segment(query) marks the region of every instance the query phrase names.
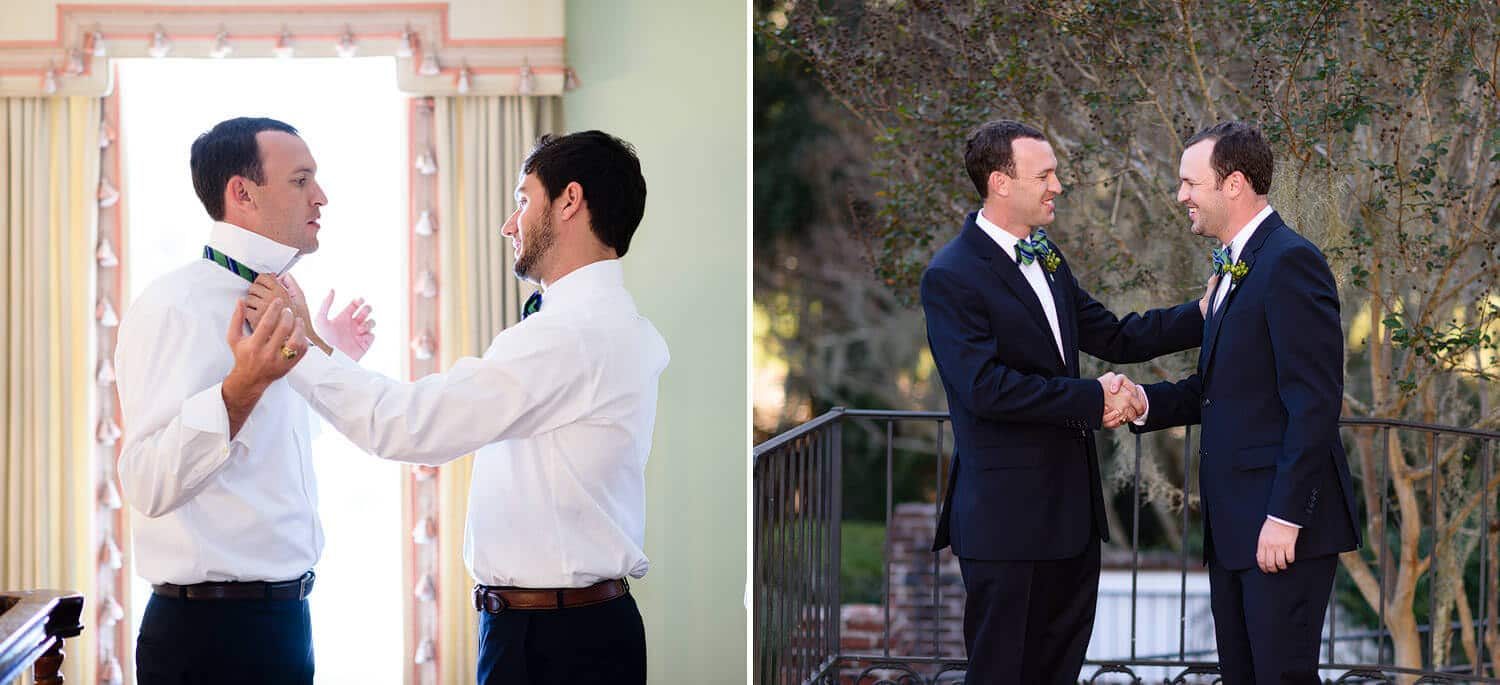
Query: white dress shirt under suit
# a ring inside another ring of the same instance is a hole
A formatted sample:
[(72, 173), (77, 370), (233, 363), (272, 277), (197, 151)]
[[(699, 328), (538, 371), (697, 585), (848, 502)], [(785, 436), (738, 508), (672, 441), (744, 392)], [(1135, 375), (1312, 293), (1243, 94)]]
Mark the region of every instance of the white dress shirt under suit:
[(1056, 304), (1047, 280), (1050, 276), (1045, 272), (1040, 260), (1035, 260), (1028, 264), (1021, 264), (1016, 254), (1016, 246), (1020, 239), (987, 219), (981, 209), (976, 215), (976, 222), (980, 229), (999, 245), (1003, 253), (1016, 262), (1019, 269), (1035, 293), (1044, 311), (1060, 355), (1066, 361), (1067, 355), (1063, 348)]
[[(232, 440), (220, 386), (235, 363), (225, 335), (236, 300), (247, 292), (249, 282), (211, 261), (200, 259), (158, 278), (128, 307), (121, 322), (115, 360), (125, 434), (118, 467), (123, 496), (129, 502), (138, 573), (152, 584), (189, 584), (224, 581), (285, 581), (299, 578), (317, 563), (324, 543), (311, 458), (309, 413), (306, 402), (282, 379), (271, 384)], [(281, 273), (297, 260), (297, 250), (220, 221), (212, 226), (208, 245), (259, 272)]]
[(666, 343), (651, 323), (639, 314), (625, 286), (619, 260), (605, 260), (577, 269), (546, 288), (541, 310), (498, 334), (482, 357), (460, 359), (448, 370), (405, 384), (363, 369), (341, 354), (328, 357), (313, 347), (287, 377), (312, 407), (355, 444), (385, 459), (437, 465), (476, 451), (469, 498), (463, 559), (480, 585), (575, 589), (610, 579), (644, 576), (650, 564), (644, 552), (645, 466), (651, 445), (660, 376), (670, 360)]

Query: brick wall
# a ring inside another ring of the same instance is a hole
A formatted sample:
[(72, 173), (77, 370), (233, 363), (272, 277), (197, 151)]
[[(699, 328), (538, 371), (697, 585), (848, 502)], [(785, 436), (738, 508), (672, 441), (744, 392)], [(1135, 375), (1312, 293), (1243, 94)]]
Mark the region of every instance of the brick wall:
[[(905, 656), (963, 659), (965, 655), (962, 631), (962, 620), (965, 595), (957, 558), (948, 549), (939, 553), (935, 559), (930, 549), (936, 528), (936, 508), (932, 503), (904, 503), (896, 506), (887, 532), (891, 546), (890, 589), (890, 652)], [(877, 604), (845, 604), (841, 612), (841, 650), (845, 653), (884, 653), (885, 608)], [(864, 671), (873, 662), (842, 670), (840, 681), (846, 685), (869, 685), (876, 682), (900, 682), (900, 671), (879, 669), (865, 675)], [(930, 678), (939, 668), (932, 666), (918, 669), (925, 678)]]

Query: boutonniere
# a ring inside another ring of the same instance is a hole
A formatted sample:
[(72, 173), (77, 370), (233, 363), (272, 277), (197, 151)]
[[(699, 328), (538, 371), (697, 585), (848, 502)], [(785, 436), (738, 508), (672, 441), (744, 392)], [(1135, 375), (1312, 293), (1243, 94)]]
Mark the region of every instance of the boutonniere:
[(1061, 263), (1061, 258), (1054, 252), (1049, 251), (1041, 258), (1041, 262), (1045, 270), (1050, 274), (1055, 273)]
[(1061, 259), (1050, 243), (1045, 230), (1036, 228), (1030, 241), (1030, 246), (1046, 272), (1050, 274), (1055, 273), (1061, 263)]
[(1231, 285), (1236, 285), (1249, 273), (1249, 264), (1243, 261), (1238, 261), (1229, 265), (1226, 269), (1231, 278)]

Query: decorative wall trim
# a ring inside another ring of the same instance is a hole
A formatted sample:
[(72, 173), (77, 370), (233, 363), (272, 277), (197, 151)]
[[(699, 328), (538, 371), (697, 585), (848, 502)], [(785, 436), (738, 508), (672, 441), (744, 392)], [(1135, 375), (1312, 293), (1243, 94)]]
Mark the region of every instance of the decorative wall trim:
[(0, 96), (73, 95), (102, 96), (110, 91), (108, 60), (115, 57), (274, 57), (396, 56), (399, 89), (411, 95), (556, 95), (577, 84), (577, 78), (566, 65), (564, 37), (453, 38), (450, 34), (449, 2), (318, 5), (204, 6), (124, 4), (98, 5), (58, 4), (54, 39), (0, 41)]
[[(409, 187), (408, 302), (408, 378), (413, 381), (439, 371), (440, 297), (436, 284), (440, 275), (436, 231), (444, 229), (439, 222), (434, 117), (434, 103), (431, 97), (411, 98), (408, 107), (408, 171)], [(438, 637), (442, 588), (441, 579), (440, 493), (437, 467), (418, 465), (407, 469), (405, 526), (412, 534), (404, 543), (407, 573), (406, 584), (413, 592), (406, 599), (407, 628), (404, 632), (409, 666), (405, 682), (409, 685), (436, 685), (439, 681), (443, 651)]]
[(99, 205), (95, 254), (98, 309), (106, 310), (103, 315), (96, 315), (98, 356), (93, 365), (99, 403), (99, 422), (95, 437), (101, 448), (96, 472), (97, 514), (95, 525), (100, 556), (99, 571), (91, 608), (98, 636), (98, 682), (102, 685), (121, 685), (127, 673), (133, 673), (133, 642), (130, 637), (132, 554), (112, 552), (129, 549), (125, 543), (131, 538), (117, 480), (117, 465), (121, 452), (124, 421), (117, 395), (113, 362), (117, 339), (118, 312), (123, 312), (128, 304), (126, 277), (128, 249), (124, 217), (125, 193), (118, 133), (120, 99), (117, 91), (101, 102)]

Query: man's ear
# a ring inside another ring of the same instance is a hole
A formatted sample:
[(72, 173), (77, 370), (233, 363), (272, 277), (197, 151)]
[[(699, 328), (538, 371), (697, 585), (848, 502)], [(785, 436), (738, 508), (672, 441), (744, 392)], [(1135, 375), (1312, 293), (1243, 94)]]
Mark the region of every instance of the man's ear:
[(1237, 170), (1233, 172), (1226, 179), (1226, 185), (1225, 190), (1227, 195), (1233, 199), (1238, 199), (1248, 186), (1248, 180), (1242, 172)]
[(226, 196), (227, 204), (247, 208), (254, 207), (254, 201), (248, 189), (249, 181), (242, 176), (236, 175), (231, 177), (226, 187)]
[(581, 185), (577, 181), (568, 183), (554, 203), (561, 203), (560, 212), (560, 218), (564, 220), (571, 220), (582, 207), (584, 197)]
[(1002, 172), (997, 170), (990, 172), (988, 179), (988, 189), (990, 194), (1002, 197), (1008, 197), (1010, 188), (1010, 177)]

